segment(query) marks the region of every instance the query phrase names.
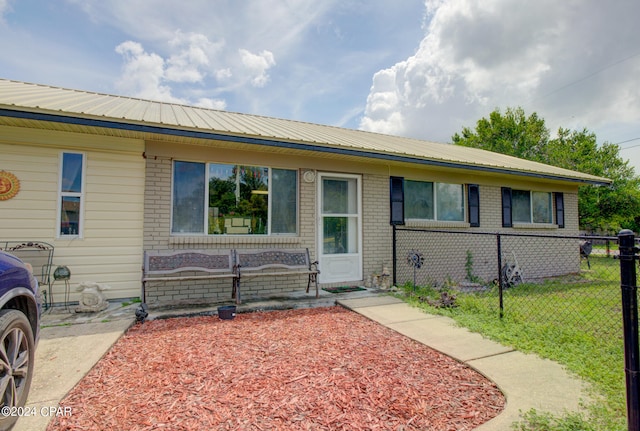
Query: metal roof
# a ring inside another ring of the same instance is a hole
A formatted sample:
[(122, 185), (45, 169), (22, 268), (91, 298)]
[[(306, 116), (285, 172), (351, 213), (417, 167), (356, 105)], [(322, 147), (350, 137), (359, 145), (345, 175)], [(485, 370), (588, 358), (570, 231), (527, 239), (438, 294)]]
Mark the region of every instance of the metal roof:
[(608, 179), (474, 148), (323, 125), (160, 102), (0, 79), (0, 118), (16, 118), (92, 127), (92, 133), (101, 134), (101, 130), (116, 129), (186, 138), (211, 139), (319, 152), (332, 153), (384, 160), (476, 170), (546, 178), (556, 180), (595, 184), (610, 184)]

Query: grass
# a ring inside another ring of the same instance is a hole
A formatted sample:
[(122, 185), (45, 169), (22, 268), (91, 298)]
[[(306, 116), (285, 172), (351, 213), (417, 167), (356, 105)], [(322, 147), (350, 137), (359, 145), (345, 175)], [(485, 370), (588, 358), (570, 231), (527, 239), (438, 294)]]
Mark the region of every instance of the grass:
[(122, 302), (122, 307), (126, 307), (135, 303), (140, 303), (142, 302), (140, 298), (134, 298), (130, 301), (128, 301)]
[(497, 286), (481, 294), (465, 294), (451, 290), (456, 296), (456, 308), (435, 308), (427, 304), (425, 298), (438, 299), (444, 290), (449, 290), (452, 286), (420, 287), (404, 286), (404, 300), (431, 313), (450, 316), (461, 325), (503, 344), (556, 361), (590, 384), (594, 401), (586, 407), (586, 413), (569, 413), (562, 417), (554, 417), (542, 412), (531, 411), (524, 414), (522, 422), (513, 425), (514, 429), (522, 431), (567, 431), (626, 430), (626, 396), (619, 268), (619, 260), (591, 255), (591, 270), (587, 270), (585, 261), (580, 274), (556, 278), (540, 283), (521, 284), (504, 292), (504, 317), (500, 320)]

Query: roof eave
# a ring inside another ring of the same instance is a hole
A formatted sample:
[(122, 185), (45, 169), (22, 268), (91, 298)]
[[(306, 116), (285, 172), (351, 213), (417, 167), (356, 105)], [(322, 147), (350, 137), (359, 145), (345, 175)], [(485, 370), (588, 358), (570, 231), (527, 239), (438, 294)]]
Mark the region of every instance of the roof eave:
[(547, 173), (510, 169), (502, 167), (433, 159), (424, 158), (394, 153), (378, 152), (341, 147), (322, 145), (305, 142), (297, 142), (243, 135), (226, 134), (213, 131), (193, 130), (146, 124), (76, 116), (72, 116), (43, 112), (27, 111), (14, 109), (0, 108), (0, 116), (48, 122), (53, 122), (90, 127), (105, 128), (189, 138), (233, 142), (271, 147), (284, 148), (359, 157), (396, 162), (435, 166), (456, 169), (462, 169), (551, 180), (594, 185), (608, 185), (612, 182), (605, 178), (593, 177), (593, 179), (572, 177)]

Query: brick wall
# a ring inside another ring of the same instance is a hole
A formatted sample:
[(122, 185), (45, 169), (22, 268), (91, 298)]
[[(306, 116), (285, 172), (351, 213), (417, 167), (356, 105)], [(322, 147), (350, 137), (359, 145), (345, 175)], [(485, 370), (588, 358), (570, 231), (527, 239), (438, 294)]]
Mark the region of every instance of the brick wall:
[[(312, 261), (316, 260), (317, 240), (317, 181), (305, 181), (302, 173), (312, 169), (300, 168), (299, 193), (299, 236), (254, 237), (250, 236), (170, 236), (171, 202), (171, 181), (172, 163), (170, 157), (148, 157), (145, 202), (144, 249), (198, 249), (219, 248), (230, 249), (253, 248), (309, 248)], [(352, 284), (369, 283), (372, 275), (380, 275), (385, 267), (392, 272), (392, 229), (389, 223), (389, 173), (365, 173), (362, 177), (363, 231), (363, 279)], [(487, 252), (489, 245), (482, 243), (470, 248), (468, 240), (459, 238), (452, 241), (434, 242), (424, 245), (409, 245), (398, 253), (398, 269), (405, 279), (413, 279), (413, 273), (406, 263), (406, 255), (413, 247), (419, 247), (429, 257), (429, 261), (438, 278), (448, 277), (465, 278), (466, 249), (471, 251), (477, 275), (488, 279), (494, 275), (497, 262), (494, 254)], [(467, 223), (429, 223), (424, 227), (479, 232), (507, 232), (545, 234), (578, 235), (577, 205), (577, 193), (564, 192), (566, 228), (561, 230), (549, 225), (542, 229), (536, 226), (502, 229), (501, 190), (499, 186), (480, 184), (480, 228), (469, 228)], [(157, 282), (149, 284), (147, 291), (147, 301), (150, 306), (159, 305), (193, 303), (206, 303), (231, 300), (231, 280), (209, 280), (205, 282), (189, 281), (167, 284)], [(306, 288), (306, 276), (283, 276), (276, 278), (247, 278), (242, 285), (243, 298), (274, 296)], [(563, 271), (575, 268), (580, 261), (571, 244), (559, 260), (564, 259)], [(523, 255), (523, 265), (527, 265), (528, 258)], [(336, 283), (324, 286), (340, 285)]]
[(390, 217), (389, 198), (389, 177), (377, 175), (363, 175), (363, 197), (363, 253), (364, 257), (363, 268), (364, 281), (368, 282), (370, 277), (374, 274), (380, 275), (386, 266), (390, 272), (392, 268), (392, 228), (389, 222)]
[(537, 226), (533, 225), (522, 225), (512, 228), (502, 228), (502, 210), (501, 187), (480, 185), (480, 228), (457, 227), (453, 228), (434, 223), (422, 227), (429, 230), (440, 229), (459, 233), (404, 231), (399, 231), (397, 249), (398, 256), (397, 269), (397, 284), (414, 281), (414, 268), (407, 262), (407, 255), (414, 250), (423, 255), (425, 262), (420, 270), (415, 271), (415, 276), (417, 284), (439, 284), (449, 280), (456, 282), (465, 281), (468, 277), (468, 262), (472, 262), (471, 274), (487, 282), (498, 278), (498, 262), (497, 239), (495, 235), (474, 235), (470, 232), (504, 233), (524, 236), (502, 236), (503, 263), (516, 261), (529, 281), (578, 272), (580, 268), (579, 238), (547, 238), (538, 236), (578, 236), (578, 202), (577, 193), (564, 193), (565, 219), (565, 228), (559, 228), (554, 225)]
[[(308, 248), (313, 262), (316, 258), (315, 218), (316, 208), (315, 192), (316, 182), (304, 182), (301, 175), (299, 183), (299, 236), (252, 237), (248, 236), (171, 236), (171, 184), (172, 162), (170, 158), (156, 157), (148, 157), (147, 168), (145, 203), (144, 250), (191, 249), (257, 249), (280, 248)], [(225, 279), (212, 279), (208, 280), (191, 280), (171, 282), (147, 282), (146, 301), (152, 307), (188, 305), (231, 301), (232, 281)], [(290, 275), (278, 277), (248, 277), (242, 280), (242, 298), (274, 296), (305, 289), (307, 284), (307, 276)]]

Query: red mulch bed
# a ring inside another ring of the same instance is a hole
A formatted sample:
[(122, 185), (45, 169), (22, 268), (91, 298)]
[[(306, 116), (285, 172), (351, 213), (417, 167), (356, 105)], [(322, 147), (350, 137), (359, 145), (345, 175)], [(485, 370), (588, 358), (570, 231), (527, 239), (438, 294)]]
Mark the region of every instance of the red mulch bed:
[(72, 416), (54, 418), (47, 430), (323, 430), (470, 430), (496, 416), (504, 409), (505, 398), (492, 382), (463, 364), (363, 317), (340, 307), (239, 314), (234, 320), (220, 320), (216, 316), (155, 320), (133, 327), (62, 401), (61, 407), (72, 407)]

